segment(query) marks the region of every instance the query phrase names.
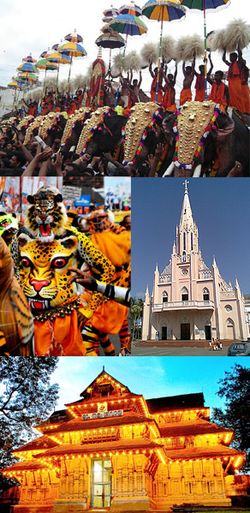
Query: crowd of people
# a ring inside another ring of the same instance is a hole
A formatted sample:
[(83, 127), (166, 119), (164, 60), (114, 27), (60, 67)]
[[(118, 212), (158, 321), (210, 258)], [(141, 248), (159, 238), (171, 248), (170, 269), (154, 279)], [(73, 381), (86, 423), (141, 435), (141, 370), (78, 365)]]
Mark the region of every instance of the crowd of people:
[[(163, 63), (161, 68), (149, 66), (149, 70), (152, 77), (150, 96), (146, 95), (142, 89), (142, 74), (139, 75), (139, 80), (134, 78), (132, 73), (128, 73), (127, 77), (120, 77), (120, 84), (115, 83), (108, 76), (104, 83), (104, 95), (103, 104), (110, 108), (118, 118), (124, 118), (123, 129), (131, 116), (135, 105), (139, 102), (156, 102), (161, 112), (152, 128), (154, 133), (144, 158), (136, 159), (132, 162), (124, 161), (121, 149), (124, 136), (121, 127), (112, 131), (103, 123), (111, 142), (107, 149), (98, 146), (90, 153), (86, 148), (80, 155), (76, 153), (76, 145), (62, 147), (61, 139), (68, 118), (84, 106), (93, 110), (98, 107), (93, 99), (93, 92), (89, 89), (77, 89), (74, 94), (63, 94), (47, 91), (41, 101), (24, 101), (20, 110), (15, 113), (15, 117), (9, 125), (7, 119), (1, 121), (0, 142), (0, 167), (2, 174), (30, 176), (110, 176), (149, 176), (162, 175), (164, 171), (164, 161), (170, 162), (175, 150), (175, 139), (165, 121), (171, 113), (176, 116), (178, 104), (182, 106), (189, 101), (203, 102), (206, 98), (220, 105), (221, 110), (230, 113), (234, 109), (242, 116), (243, 122), (248, 124), (249, 107), (248, 68), (240, 50), (231, 53), (228, 60), (224, 51), (223, 60), (228, 67), (228, 74), (217, 69), (213, 74), (214, 68), (211, 55), (207, 56), (210, 66), (206, 74), (206, 63), (200, 65), (197, 72), (195, 58), (189, 66), (183, 61), (182, 70), (184, 78), (179, 102), (176, 101), (176, 81), (179, 67), (176, 62), (174, 73), (168, 73), (168, 65)], [(36, 138), (38, 128), (29, 144), (24, 144), (24, 130), (17, 130), (17, 125), (24, 116), (45, 116), (52, 112), (58, 114), (57, 123), (53, 130), (53, 138), (44, 144)], [(211, 86), (206, 95), (207, 83)], [(195, 95), (191, 92), (194, 85)], [(161, 166), (163, 171), (159, 172)]]

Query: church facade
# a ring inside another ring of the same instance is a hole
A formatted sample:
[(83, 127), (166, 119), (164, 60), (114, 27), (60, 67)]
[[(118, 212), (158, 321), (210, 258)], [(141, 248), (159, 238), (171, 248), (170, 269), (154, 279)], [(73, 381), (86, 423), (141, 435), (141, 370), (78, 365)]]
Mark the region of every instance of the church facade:
[(214, 257), (212, 266), (208, 267), (204, 261), (199, 244), (198, 228), (194, 220), (189, 198), (188, 185), (186, 180), (184, 197), (179, 225), (176, 228), (176, 236), (169, 264), (160, 272), (157, 265), (155, 270), (152, 295), (146, 290), (143, 313), (142, 340), (210, 340), (214, 339), (225, 340), (246, 339), (248, 335), (244, 299), (237, 279), (234, 287), (231, 283), (226, 283), (221, 274)]
[(204, 405), (204, 395), (200, 393), (146, 400), (142, 395), (131, 392), (128, 387), (103, 370), (81, 394), (81, 399), (67, 405), (65, 410), (57, 411), (45, 422), (37, 426), (39, 437), (14, 451), (17, 462), (3, 471), (4, 475), (14, 478), (20, 483), (20, 502), (13, 507), (14, 513), (42, 513), (119, 512), (130, 513), (137, 510), (141, 513), (161, 511), (168, 512), (173, 504), (199, 504), (217, 506), (227, 506), (231, 505), (232, 477), (243, 464), (244, 455), (229, 446), (233, 438), (233, 432), (211, 422), (209, 408)]

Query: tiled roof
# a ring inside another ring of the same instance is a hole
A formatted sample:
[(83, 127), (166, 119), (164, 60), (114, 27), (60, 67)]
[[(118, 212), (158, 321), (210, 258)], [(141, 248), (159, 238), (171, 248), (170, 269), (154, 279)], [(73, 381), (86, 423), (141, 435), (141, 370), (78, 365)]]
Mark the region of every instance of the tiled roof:
[(24, 445), (19, 448), (14, 450), (13, 453), (34, 450), (39, 450), (51, 448), (57, 445), (57, 443), (52, 440), (47, 436), (46, 435), (38, 438)]
[(173, 423), (169, 424), (163, 427), (159, 427), (160, 432), (162, 437), (174, 437), (192, 435), (208, 434), (225, 432), (229, 432), (233, 431), (210, 422), (204, 421), (200, 421), (196, 423), (177, 423), (179, 424)]
[(205, 447), (196, 447), (181, 449), (170, 449), (172, 450), (165, 449), (165, 455), (171, 459), (190, 459), (201, 458), (221, 457), (237, 455), (242, 454), (235, 449), (231, 448), (221, 445)]
[(150, 399), (146, 400), (150, 413), (154, 413), (159, 412), (165, 410), (193, 409), (200, 408), (204, 408), (204, 397), (203, 393), (192, 393), (194, 394), (189, 394), (174, 396), (170, 396), (158, 398)]
[(162, 444), (158, 444), (147, 439), (131, 439), (133, 440), (125, 439), (115, 441), (111, 441), (93, 444), (78, 444), (74, 445), (70, 444), (60, 445), (54, 448), (50, 449), (44, 453), (40, 455), (34, 455), (34, 458), (55, 456), (65, 454), (85, 454), (99, 452), (117, 451), (143, 449), (147, 449), (162, 448), (163, 446)]
[[(73, 419), (59, 425), (53, 429), (48, 429), (49, 434), (64, 432), (85, 430), (102, 428), (109, 427), (114, 427), (122, 425), (131, 424), (143, 423), (144, 422), (151, 423), (155, 421), (139, 414), (133, 413), (131, 414), (127, 413), (122, 416), (118, 417), (110, 417), (88, 420), (84, 420), (80, 418)], [(46, 429), (43, 430), (46, 431)]]

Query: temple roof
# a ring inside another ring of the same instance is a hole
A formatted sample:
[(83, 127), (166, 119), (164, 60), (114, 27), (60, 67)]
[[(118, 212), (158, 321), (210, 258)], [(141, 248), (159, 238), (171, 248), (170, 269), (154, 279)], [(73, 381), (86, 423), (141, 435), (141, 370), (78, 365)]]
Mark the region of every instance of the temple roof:
[(26, 470), (33, 470), (33, 471), (45, 468), (46, 466), (38, 461), (31, 460), (27, 460), (29, 461), (19, 462), (14, 464), (1, 470), (2, 473), (7, 472), (19, 471)]
[(159, 412), (166, 410), (180, 410), (187, 409), (204, 408), (204, 404), (205, 402), (203, 393), (192, 393), (194, 394), (189, 394), (174, 396), (170, 396), (150, 399), (146, 400), (150, 413), (154, 413)]
[(65, 454), (85, 454), (100, 452), (116, 451), (131, 450), (162, 448), (163, 445), (147, 439), (123, 439), (119, 440), (97, 443), (98, 444), (89, 443), (91, 444), (75, 444), (77, 445), (68, 444), (58, 445), (57, 447), (50, 449), (45, 453), (34, 455), (34, 458), (45, 457), (57, 456)]
[(35, 439), (28, 443), (13, 451), (13, 453), (27, 451), (48, 449), (53, 447), (57, 445), (57, 443), (49, 438), (49, 437), (45, 435)]
[(194, 422), (184, 423), (180, 422), (177, 426), (176, 423), (171, 423), (166, 426), (162, 427), (158, 426), (162, 437), (178, 437), (192, 435), (190, 436), (196, 435), (200, 435), (213, 434), (227, 432), (232, 432), (232, 430), (223, 427), (210, 422), (206, 421), (199, 420), (199, 422)]
[(105, 377), (105, 375), (112, 379), (112, 381), (113, 381), (118, 384), (125, 388), (127, 392), (130, 392), (129, 388), (116, 379), (108, 373), (105, 370), (104, 366), (103, 365), (103, 369), (93, 381), (82, 391), (80, 395), (82, 397), (86, 397), (84, 396), (88, 395), (88, 389), (96, 384), (98, 379), (102, 377)]
[(224, 457), (237, 455), (244, 454), (238, 451), (238, 450), (221, 445), (205, 447), (193, 447), (181, 449), (170, 449), (172, 450), (165, 449), (165, 453), (169, 459), (192, 459), (199, 458), (220, 457)]
[(48, 428), (49, 434), (74, 431), (96, 429), (104, 427), (114, 427), (122, 425), (126, 425), (142, 423), (146, 422), (149, 423), (155, 423), (154, 419), (151, 419), (139, 414), (127, 412), (122, 416), (119, 417), (101, 418), (86, 420), (79, 418), (73, 419), (61, 424), (56, 427), (52, 429)]

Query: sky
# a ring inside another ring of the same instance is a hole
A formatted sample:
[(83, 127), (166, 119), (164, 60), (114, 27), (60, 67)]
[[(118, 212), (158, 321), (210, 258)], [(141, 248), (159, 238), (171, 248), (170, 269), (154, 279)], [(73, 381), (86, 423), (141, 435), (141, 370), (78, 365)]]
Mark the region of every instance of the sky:
[[(216, 394), (218, 390), (218, 380), (223, 378), (225, 371), (230, 371), (239, 360), (238, 358), (228, 357), (167, 357), (145, 357), (141, 357), (113, 358), (102, 357), (98, 358), (58, 357), (58, 366), (53, 376), (53, 382), (60, 384), (60, 399), (55, 409), (64, 409), (64, 404), (78, 400), (82, 391), (92, 382), (105, 366), (105, 370), (129, 388), (132, 392), (144, 395), (146, 399), (159, 397), (204, 392), (206, 406), (215, 407), (223, 407), (224, 403)], [(249, 368), (250, 364), (246, 357), (244, 361), (240, 360), (240, 364)]]
[[(68, 1), (64, 0), (44, 0), (39, 3), (32, 0), (0, 0), (0, 85), (6, 85), (16, 73), (16, 68), (21, 62), (22, 58), (31, 52), (34, 58), (38, 58), (41, 52), (64, 39), (64, 36), (75, 29), (82, 35), (84, 40), (83, 44), (88, 54), (85, 59), (75, 59), (73, 66), (72, 76), (86, 73), (88, 67), (97, 56), (98, 48), (94, 43), (103, 25), (102, 18), (103, 9), (109, 8), (111, 3), (118, 8), (125, 4), (124, 0), (77, 0)], [(250, 11), (245, 7), (249, 0), (231, 0), (230, 5), (222, 10), (207, 13), (207, 32), (224, 27), (234, 18), (242, 18), (250, 22)], [(203, 17), (201, 12), (187, 10), (187, 17), (183, 20), (164, 24), (164, 35), (170, 35), (176, 39), (183, 35), (189, 35), (196, 32), (203, 37)], [(141, 36), (130, 37), (128, 43), (128, 51), (135, 49), (139, 51), (146, 42), (157, 42), (159, 38), (159, 26), (157, 22), (144, 19), (148, 27), (148, 34)], [(61, 66), (60, 79), (66, 78), (68, 71), (67, 66)], [(102, 57), (107, 61), (109, 51), (105, 50)], [(220, 63), (221, 70), (226, 68), (218, 57), (216, 62)], [(246, 58), (250, 58), (250, 47), (245, 53)], [(139, 0), (137, 3), (142, 6), (145, 2)], [(147, 70), (144, 74), (144, 80), (148, 74)]]
[[(194, 219), (198, 226), (199, 232), (199, 241), (205, 263), (211, 268), (214, 255), (222, 276), (226, 281), (234, 283), (237, 277), (243, 293), (250, 293), (250, 244), (249, 231), (250, 209), (250, 179), (231, 179), (199, 180), (191, 179), (189, 185), (189, 195)], [(137, 178), (132, 180), (132, 294), (143, 298), (148, 284), (151, 292), (156, 263), (158, 263), (161, 272), (169, 262), (175, 237), (175, 227), (179, 222), (184, 193), (183, 181), (179, 179), (146, 179)]]

